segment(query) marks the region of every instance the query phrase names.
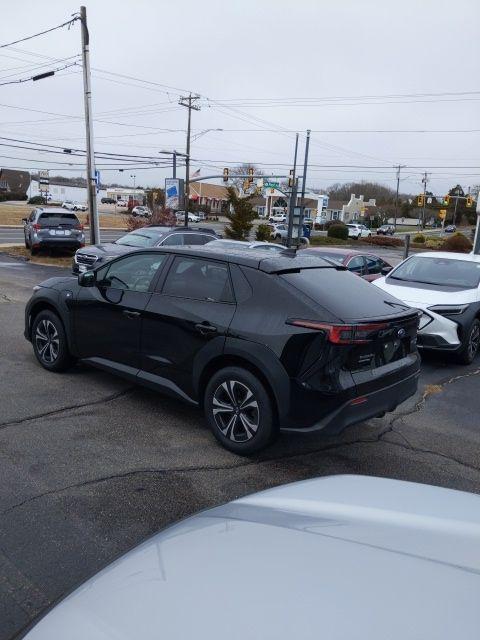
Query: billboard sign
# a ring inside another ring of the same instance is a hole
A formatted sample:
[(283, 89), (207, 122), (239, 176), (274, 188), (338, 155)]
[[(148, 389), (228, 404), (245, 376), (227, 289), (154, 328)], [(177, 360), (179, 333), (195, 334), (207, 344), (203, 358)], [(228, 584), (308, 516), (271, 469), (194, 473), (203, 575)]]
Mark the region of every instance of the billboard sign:
[(184, 179), (169, 178), (165, 178), (165, 207), (168, 209), (178, 210), (181, 209), (184, 197)]

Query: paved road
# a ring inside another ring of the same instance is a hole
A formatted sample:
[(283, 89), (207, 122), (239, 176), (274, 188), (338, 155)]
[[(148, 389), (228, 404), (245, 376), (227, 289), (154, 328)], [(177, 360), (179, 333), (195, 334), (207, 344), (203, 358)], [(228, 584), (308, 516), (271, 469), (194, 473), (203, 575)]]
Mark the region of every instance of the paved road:
[(22, 336), (24, 306), (34, 284), (53, 275), (66, 275), (63, 269), (20, 263), (0, 254), (0, 378), (2, 382), (0, 432), (0, 640), (6, 640), (52, 602), (117, 556), (166, 524), (196, 511), (267, 487), (324, 474), (355, 473), (391, 477), (480, 492), (480, 405), (479, 394), (480, 358), (469, 368), (429, 359), (424, 363), (419, 394), (392, 414), (351, 428), (338, 438), (283, 435), (271, 449), (248, 460), (221, 450), (204, 425), (201, 412), (80, 364), (66, 374), (48, 374), (35, 362), (30, 345)]

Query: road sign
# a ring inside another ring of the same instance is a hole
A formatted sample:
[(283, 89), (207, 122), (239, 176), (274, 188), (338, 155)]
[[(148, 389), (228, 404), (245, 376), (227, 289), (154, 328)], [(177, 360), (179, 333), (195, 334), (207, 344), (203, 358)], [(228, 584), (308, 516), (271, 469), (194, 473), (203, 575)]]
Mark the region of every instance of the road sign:
[(49, 170), (40, 170), (38, 174), (39, 189), (40, 193), (48, 193), (49, 189)]
[(184, 179), (169, 178), (165, 178), (165, 208), (170, 209), (177, 210), (181, 208), (180, 206), (183, 201), (184, 197)]

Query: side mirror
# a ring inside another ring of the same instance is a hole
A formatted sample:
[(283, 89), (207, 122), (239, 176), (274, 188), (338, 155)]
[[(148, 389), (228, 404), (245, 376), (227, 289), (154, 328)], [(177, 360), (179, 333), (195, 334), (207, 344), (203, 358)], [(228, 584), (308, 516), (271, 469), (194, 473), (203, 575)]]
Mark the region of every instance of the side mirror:
[(387, 275), (393, 268), (394, 267), (388, 266), (384, 266), (381, 271), (382, 276), (383, 275)]
[(22, 218), (22, 222), (27, 223), (28, 221), (28, 219), (26, 218)]
[(91, 287), (95, 286), (96, 280), (96, 275), (94, 271), (87, 271), (78, 275), (78, 283), (80, 286), (87, 287)]

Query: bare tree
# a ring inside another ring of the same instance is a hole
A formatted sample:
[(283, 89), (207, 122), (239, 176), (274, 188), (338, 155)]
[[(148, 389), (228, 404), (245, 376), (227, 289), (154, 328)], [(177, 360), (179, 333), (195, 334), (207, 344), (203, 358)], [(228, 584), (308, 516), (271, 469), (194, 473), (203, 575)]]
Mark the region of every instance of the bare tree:
[(264, 172), (254, 165), (249, 163), (244, 163), (230, 169), (230, 174), (232, 177), (231, 181), (232, 185), (236, 187), (239, 192), (243, 191), (244, 178), (235, 178), (236, 175), (248, 175), (249, 171), (253, 169), (254, 175), (259, 175), (263, 176)]

